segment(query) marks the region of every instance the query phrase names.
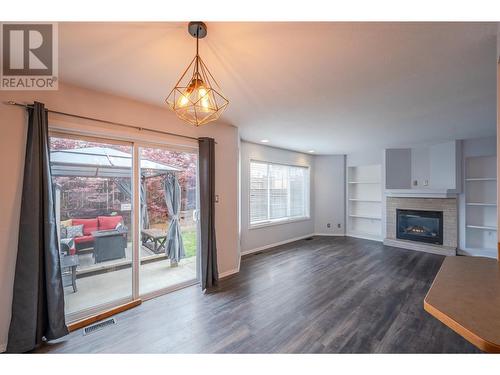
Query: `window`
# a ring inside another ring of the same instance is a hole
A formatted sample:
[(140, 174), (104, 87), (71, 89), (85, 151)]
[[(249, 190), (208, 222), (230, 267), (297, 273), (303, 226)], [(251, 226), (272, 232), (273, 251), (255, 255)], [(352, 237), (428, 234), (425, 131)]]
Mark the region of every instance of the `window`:
[(305, 167), (293, 166), (256, 161), (250, 161), (250, 226), (257, 226), (264, 225), (268, 223), (291, 220), (309, 217), (309, 168)]

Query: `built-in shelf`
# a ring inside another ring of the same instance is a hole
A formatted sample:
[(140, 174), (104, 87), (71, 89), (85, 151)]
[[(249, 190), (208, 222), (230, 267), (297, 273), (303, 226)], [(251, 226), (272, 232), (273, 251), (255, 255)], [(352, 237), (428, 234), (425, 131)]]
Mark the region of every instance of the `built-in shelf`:
[(358, 218), (368, 219), (377, 220), (381, 220), (381, 217), (369, 215), (359, 214), (349, 214), (349, 217)]
[(496, 157), (494, 154), (489, 156), (477, 156), (465, 158), (465, 172), (464, 176), (465, 184), (465, 207), (464, 236), (464, 242), (460, 245), (467, 249), (463, 251), (464, 255), (479, 256), (490, 256), (496, 253), (497, 239), (497, 207), (496, 198), (497, 194)]
[(381, 165), (362, 165), (358, 166), (350, 166), (347, 170), (347, 234), (357, 237), (381, 240), (382, 235), (381, 231), (382, 201)]
[(491, 226), (472, 225), (466, 225), (467, 228), (478, 229), (492, 231), (497, 231), (497, 227)]
[(498, 205), (495, 203), (490, 203), (474, 202), (467, 202), (466, 205), (471, 206), (490, 206), (495, 207)]
[(465, 181), (497, 181), (497, 179), (495, 178), (486, 177), (484, 178), (466, 178)]
[(380, 203), (383, 201), (379, 200), (364, 199), (350, 198), (349, 197), (349, 201), (358, 202), (367, 202), (376, 203)]

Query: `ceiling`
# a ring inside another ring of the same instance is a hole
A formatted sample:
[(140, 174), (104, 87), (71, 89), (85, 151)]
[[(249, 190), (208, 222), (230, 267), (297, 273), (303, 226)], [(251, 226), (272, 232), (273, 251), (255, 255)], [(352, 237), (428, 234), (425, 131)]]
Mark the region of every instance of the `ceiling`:
[[(221, 120), (239, 128), (242, 139), (255, 142), (268, 138), (270, 145), (301, 151), (315, 150), (319, 154), (340, 154), (384, 147), (402, 147), (455, 139), (495, 135), (496, 124), (496, 23), (208, 23), (208, 36), (200, 42), (200, 54), (221, 86), (230, 103)], [(195, 54), (195, 41), (187, 32), (187, 23), (59, 23), (59, 45), (60, 77), (63, 81), (160, 105)]]

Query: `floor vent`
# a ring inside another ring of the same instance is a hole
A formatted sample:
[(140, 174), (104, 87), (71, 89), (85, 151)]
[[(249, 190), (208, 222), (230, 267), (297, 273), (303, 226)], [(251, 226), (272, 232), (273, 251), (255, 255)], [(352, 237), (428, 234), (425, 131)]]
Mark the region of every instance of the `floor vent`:
[(83, 331), (83, 335), (87, 335), (103, 329), (105, 328), (116, 324), (116, 320), (114, 318), (110, 318), (110, 319), (105, 320), (94, 324), (84, 328)]
[(313, 240), (313, 237), (309, 237), (304, 239), (307, 241)]

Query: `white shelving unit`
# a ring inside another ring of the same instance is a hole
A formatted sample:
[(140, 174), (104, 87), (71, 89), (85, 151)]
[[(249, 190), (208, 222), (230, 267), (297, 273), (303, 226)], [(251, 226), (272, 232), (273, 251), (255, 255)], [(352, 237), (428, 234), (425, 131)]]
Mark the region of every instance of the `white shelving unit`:
[(476, 256), (496, 257), (497, 253), (497, 206), (496, 195), (497, 187), (496, 164), (496, 156), (474, 156), (465, 159), (465, 248), (465, 254)]
[(347, 234), (350, 236), (378, 240), (382, 240), (382, 198), (381, 175), (381, 165), (368, 165), (348, 167), (347, 176)]

